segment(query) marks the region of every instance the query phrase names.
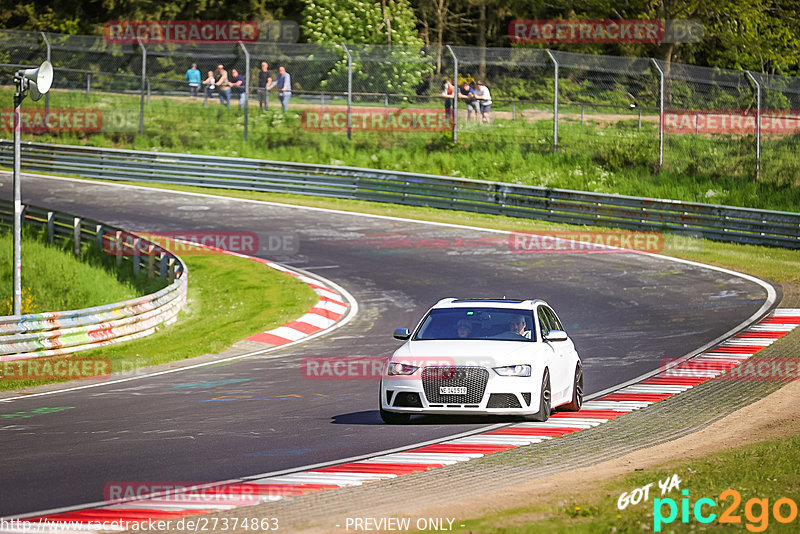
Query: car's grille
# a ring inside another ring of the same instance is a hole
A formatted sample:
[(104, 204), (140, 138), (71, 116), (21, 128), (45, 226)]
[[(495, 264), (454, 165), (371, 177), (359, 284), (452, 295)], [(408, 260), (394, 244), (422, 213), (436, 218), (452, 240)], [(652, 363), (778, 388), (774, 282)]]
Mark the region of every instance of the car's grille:
[(502, 393), (500, 394), (491, 394), (487, 404), (487, 408), (521, 408), (519, 401), (516, 396), (516, 395), (508, 393)]
[[(424, 367), (422, 374), (423, 387), (428, 403), (445, 404), (479, 404), (482, 400), (489, 376), (488, 370), (481, 367)], [(448, 387), (466, 387), (466, 395), (456, 394), (440, 394), (441, 386)]]

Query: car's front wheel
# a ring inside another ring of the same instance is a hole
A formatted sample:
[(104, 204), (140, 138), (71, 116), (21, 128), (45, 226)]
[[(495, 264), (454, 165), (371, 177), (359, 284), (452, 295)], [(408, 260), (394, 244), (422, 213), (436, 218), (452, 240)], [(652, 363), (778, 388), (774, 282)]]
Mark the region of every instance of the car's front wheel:
[(410, 421), (410, 414), (406, 413), (402, 413), (390, 412), (383, 409), (379, 407), (380, 417), (384, 423), (394, 425), (405, 424)]
[(545, 369), (542, 384), (540, 396), (540, 407), (538, 412), (524, 417), (525, 421), (535, 421), (542, 422), (547, 421), (551, 412), (551, 387), (550, 383), (549, 370)]
[(583, 377), (581, 364), (579, 362), (576, 367), (574, 379), (573, 393), (571, 402), (561, 407), (566, 411), (580, 411), (583, 401)]

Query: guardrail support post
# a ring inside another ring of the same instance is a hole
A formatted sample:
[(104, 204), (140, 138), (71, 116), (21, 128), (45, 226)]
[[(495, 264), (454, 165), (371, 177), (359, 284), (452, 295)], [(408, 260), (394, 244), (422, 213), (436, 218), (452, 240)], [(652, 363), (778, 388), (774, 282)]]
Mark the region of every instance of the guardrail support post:
[(160, 260), (159, 271), (159, 277), (164, 279), (167, 275), (168, 269), (168, 256), (163, 252)]
[(348, 140), (351, 140), (352, 134), (352, 117), (351, 113), (352, 103), (352, 56), (345, 43), (342, 43), (343, 48), (347, 56), (348, 72), (347, 77), (347, 134)]
[(55, 238), (54, 231), (55, 213), (51, 211), (48, 211), (47, 216), (47, 223), (46, 221), (48, 241), (53, 244)]
[(79, 258), (81, 255), (81, 218), (77, 217), (74, 217), (73, 222), (73, 252), (74, 256)]
[(123, 231), (117, 231), (115, 237), (114, 244), (115, 242), (115, 254), (116, 256), (115, 261), (117, 266), (121, 265), (123, 258)]
[(176, 273), (175, 268), (175, 261), (174, 257), (169, 257), (168, 262), (168, 281), (171, 285), (174, 282)]
[(239, 45), (243, 52), (244, 52), (246, 64), (245, 69), (245, 80), (244, 93), (245, 97), (244, 110), (244, 140), (248, 141), (249, 103), (249, 90), (250, 68), (250, 57), (249, 52), (242, 41), (239, 41)]
[(148, 259), (148, 278), (154, 278), (155, 274), (155, 245), (150, 244), (147, 251)]
[(458, 143), (458, 97), (459, 91), (458, 68), (458, 60), (456, 55), (450, 45), (446, 45), (448, 51), (453, 59), (454, 69), (454, 78), (453, 82), (454, 86), (453, 103), (453, 132), (452, 136), (454, 145)]
[(143, 135), (144, 112), (145, 102), (145, 92), (147, 88), (146, 73), (147, 55), (145, 46), (142, 43), (140, 39), (138, 43), (141, 49), (142, 55), (141, 86), (140, 105), (139, 135)]
[(104, 227), (101, 223), (96, 226), (96, 243), (101, 252), (105, 251), (104, 250), (104, 238), (103, 240)]
[(659, 158), (658, 167), (660, 171), (663, 166), (664, 158), (664, 131), (665, 127), (664, 120), (664, 98), (665, 86), (664, 73), (657, 61), (651, 58), (651, 63), (657, 72), (659, 77)]
[(133, 272), (134, 276), (138, 275), (140, 270), (140, 254), (141, 238), (136, 237), (133, 242), (133, 250), (132, 254), (133, 268)]
[(554, 65), (554, 99), (553, 103), (554, 109), (553, 113), (554, 113), (553, 123), (554, 127), (553, 152), (557, 151), (558, 145), (558, 97), (559, 65), (557, 60), (549, 49), (545, 51)]
[(761, 85), (752, 74), (750, 71), (744, 71), (756, 89), (756, 96), (757, 102), (755, 128), (756, 152), (756, 171), (755, 175), (757, 180), (760, 178), (761, 158), (761, 121), (762, 99), (762, 89)]

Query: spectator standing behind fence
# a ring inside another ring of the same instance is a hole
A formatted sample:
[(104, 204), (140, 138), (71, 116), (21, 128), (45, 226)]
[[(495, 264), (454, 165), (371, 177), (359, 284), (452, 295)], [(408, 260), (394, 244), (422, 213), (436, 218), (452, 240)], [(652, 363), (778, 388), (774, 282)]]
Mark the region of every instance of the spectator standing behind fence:
[(245, 84), (244, 78), (235, 68), (231, 70), (231, 94), (237, 97), (239, 102), (239, 109), (243, 109), (246, 103)]
[(209, 71), (206, 79), (201, 82), (205, 86), (206, 96), (212, 98), (215, 87), (215, 80), (214, 76), (213, 71)]
[(490, 91), (481, 81), (478, 81), (476, 85), (477, 89), (475, 93), (476, 98), (480, 105), (481, 120), (485, 123), (490, 123), (490, 118), (489, 113), (492, 103)]
[(464, 82), (463, 86), (459, 90), (459, 98), (466, 100), (467, 114), (467, 120), (469, 121), (474, 114), (474, 120), (478, 120), (479, 107), (475, 96), (475, 92), (468, 82)]
[(444, 83), (443, 90), (441, 95), (444, 99), (445, 114), (447, 119), (451, 124), (454, 120), (454, 112), (453, 108), (455, 95), (455, 88), (453, 84), (450, 79), (446, 79)]
[(287, 111), (288, 103), (291, 97), (291, 79), (290, 74), (286, 72), (285, 67), (281, 66), (279, 69), (279, 74), (276, 80), (271, 83), (268, 88), (270, 89), (277, 87), (279, 94), (279, 98), (284, 113)]
[(194, 62), (191, 66), (191, 68), (186, 71), (185, 78), (188, 82), (188, 84), (190, 91), (190, 95), (193, 97), (197, 97), (201, 81), (201, 74), (199, 70), (198, 71), (197, 66)]
[(218, 91), (219, 97), (221, 104), (226, 105), (229, 109), (230, 105), (231, 88), (227, 72), (224, 68), (223, 64), (219, 64), (217, 70), (217, 78), (215, 81), (215, 85)]
[(273, 81), (268, 69), (268, 63), (265, 61), (261, 61), (261, 69), (259, 72), (258, 91), (259, 99), (259, 105), (260, 109), (266, 110), (268, 109), (269, 99), (268, 88)]

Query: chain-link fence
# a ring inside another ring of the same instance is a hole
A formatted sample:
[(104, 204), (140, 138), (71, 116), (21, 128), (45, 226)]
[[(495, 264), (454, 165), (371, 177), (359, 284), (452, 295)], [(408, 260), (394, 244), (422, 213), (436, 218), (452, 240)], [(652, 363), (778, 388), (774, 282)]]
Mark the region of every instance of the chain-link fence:
[[(338, 44), (332, 45), (266, 43), (214, 44), (109, 44), (103, 37), (0, 30), (0, 83), (9, 86), (17, 69), (35, 67), (48, 58), (56, 69), (53, 89), (41, 103), (26, 102), (26, 106), (54, 109), (92, 108), (103, 113), (103, 127), (97, 130), (147, 133), (145, 125), (164, 115), (180, 119), (183, 129), (177, 136), (240, 132), (247, 141), (248, 131), (272, 128), (276, 123), (250, 111), (282, 110), (281, 100), (294, 115), (300, 115), (302, 133), (339, 132), (352, 139), (376, 135), (389, 138), (411, 132), (445, 143), (488, 143), (519, 145), (523, 150), (586, 155), (610, 169), (639, 166), (690, 174), (697, 170), (735, 176), (768, 176), (774, 180), (792, 180), (800, 166), (796, 157), (800, 128), (800, 79), (692, 66), (644, 58), (614, 57), (525, 48), (430, 47)], [(243, 88), (234, 87), (226, 99), (226, 87), (217, 87), (220, 64), (231, 79), (235, 71), (244, 78)], [(202, 79), (197, 97), (191, 94), (186, 70), (195, 62)], [(492, 102), (473, 98), (478, 80), (487, 88)], [(269, 88), (264, 85), (263, 61), (268, 63)], [(451, 80), (456, 88), (445, 89), (444, 80)], [(196, 106), (201, 104), (210, 112), (199, 112)]]

